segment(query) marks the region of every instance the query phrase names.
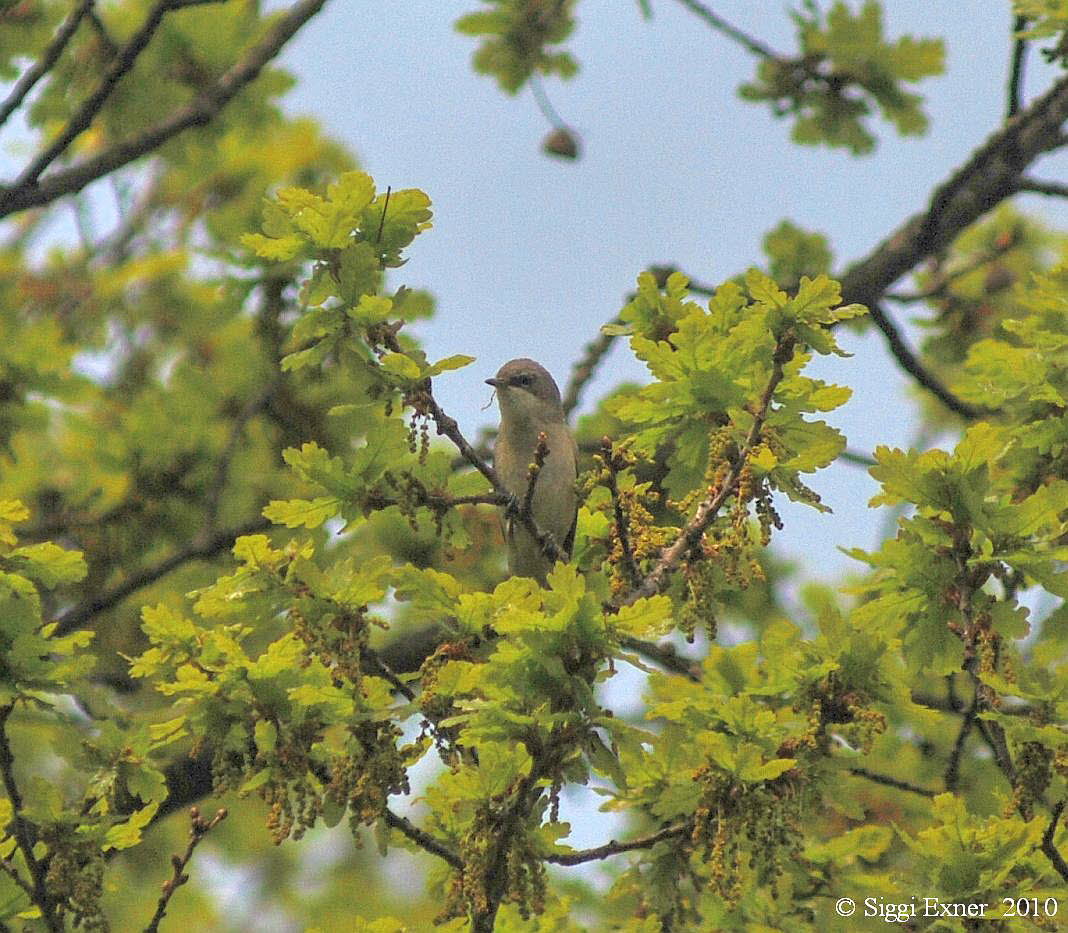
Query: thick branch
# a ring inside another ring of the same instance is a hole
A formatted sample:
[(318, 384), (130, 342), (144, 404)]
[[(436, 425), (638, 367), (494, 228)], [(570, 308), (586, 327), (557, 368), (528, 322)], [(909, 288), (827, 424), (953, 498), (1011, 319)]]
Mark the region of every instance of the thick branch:
[(865, 257), (852, 264), (842, 276), (843, 300), (872, 306), (878, 302), (888, 288), (927, 256), (937, 252), (953, 241), (960, 233), (1001, 201), (1015, 192), (1022, 172), (1043, 153), (1061, 144), (1061, 127), (1068, 117), (1068, 76), (1060, 80), (1045, 94), (1010, 120), (975, 151), (968, 161), (935, 190), (927, 209), (913, 216)]
[(70, 40), (81, 21), (94, 5), (95, 0), (81, 0), (57, 30), (53, 38), (38, 60), (21, 75), (4, 102), (0, 107), (0, 127), (21, 106), (27, 95), (41, 78), (51, 69)]
[(59, 637), (79, 629), (98, 613), (113, 607), (137, 590), (149, 585), (179, 567), (193, 560), (210, 558), (231, 547), (237, 537), (264, 531), (270, 527), (270, 522), (264, 518), (256, 518), (242, 525), (220, 531), (201, 541), (196, 541), (155, 564), (131, 575), (111, 589), (99, 594), (83, 603), (73, 606), (58, 616), (55, 636)]
[(17, 185), (0, 191), (0, 217), (29, 208), (47, 204), (58, 198), (75, 192), (101, 177), (152, 152), (171, 138), (189, 128), (208, 124), (243, 87), (255, 79), (268, 62), (275, 57), (299, 29), (322, 8), (327, 0), (301, 0), (278, 19), (260, 42), (251, 49), (241, 62), (235, 65), (190, 104), (146, 131), (68, 168), (47, 175), (36, 185)]

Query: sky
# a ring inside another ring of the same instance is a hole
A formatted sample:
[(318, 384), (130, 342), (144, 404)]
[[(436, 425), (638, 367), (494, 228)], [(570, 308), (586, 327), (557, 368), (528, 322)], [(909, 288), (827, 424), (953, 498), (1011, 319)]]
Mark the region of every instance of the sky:
[[(316, 116), (331, 134), (347, 143), (381, 188), (422, 187), (434, 201), (434, 228), (417, 239), (395, 281), (434, 292), (438, 314), (416, 328), (431, 359), (467, 352), (478, 362), (435, 382), (435, 394), (469, 437), (498, 418), (483, 380), (508, 359), (524, 355), (542, 361), (563, 386), (581, 347), (619, 311), (639, 272), (651, 264), (673, 264), (701, 282), (718, 283), (764, 260), (761, 239), (783, 219), (829, 236), (839, 270), (871, 249), (925, 203), (934, 187), (998, 126), (1003, 116), (1012, 19), (1008, 0), (884, 0), (886, 35), (942, 36), (947, 42), (947, 74), (920, 83), (931, 125), (928, 135), (903, 139), (877, 120), (878, 149), (866, 158), (823, 147), (800, 147), (789, 141), (790, 123), (738, 98), (737, 87), (755, 75), (756, 59), (672, 0), (652, 0), (652, 19), (643, 19), (638, 2), (585, 0), (577, 5), (578, 27), (566, 46), (581, 65), (576, 79), (544, 82), (553, 106), (582, 139), (582, 159), (569, 163), (542, 155), (539, 144), (549, 127), (528, 90), (510, 98), (470, 67), (476, 41), (454, 31), (455, 18), (484, 6), (472, 0), (424, 0), (371, 4), (332, 0), (289, 46), (282, 60), (299, 78), (287, 108)], [(892, 520), (865, 507), (877, 487), (861, 467), (836, 463), (810, 482), (835, 512), (830, 516), (785, 503), (777, 550), (824, 580), (861, 568), (835, 545), (875, 548)], [(853, 387), (853, 400), (827, 419), (845, 431), (851, 449), (869, 453), (877, 444), (915, 444), (915, 403), (875, 329), (862, 338), (845, 336), (850, 360), (819, 360), (812, 374)], [(756, 0), (708, 0), (713, 11), (787, 55), (797, 49), (786, 3)], [(619, 340), (586, 393), (584, 409), (621, 381), (646, 379), (644, 368)], [(1026, 84), (1028, 99), (1048, 88), (1053, 75), (1032, 50)], [(1032, 196), (1022, 202), (1056, 223), (1066, 219), (1063, 206)], [(1062, 157), (1035, 169), (1042, 177), (1064, 176), (1068, 164)]]

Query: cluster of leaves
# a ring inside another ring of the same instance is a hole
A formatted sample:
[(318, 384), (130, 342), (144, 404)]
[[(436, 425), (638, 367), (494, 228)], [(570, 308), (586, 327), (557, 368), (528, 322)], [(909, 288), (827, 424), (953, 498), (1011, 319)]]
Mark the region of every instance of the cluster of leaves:
[(867, 0), (856, 15), (843, 0), (837, 0), (825, 14), (810, 0), (794, 16), (798, 29), (800, 52), (795, 58), (766, 57), (759, 64), (757, 80), (740, 88), (743, 99), (769, 102), (777, 116), (792, 115), (795, 119), (791, 138), (798, 143), (846, 147), (856, 154), (871, 152), (876, 142), (865, 122), (875, 108), (904, 135), (923, 134), (928, 122), (921, 108), (921, 97), (903, 87), (944, 71), (942, 40), (903, 37), (892, 43), (884, 39), (881, 6), (876, 0)]
[(555, 74), (566, 80), (577, 73), (578, 65), (568, 52), (553, 49), (568, 38), (574, 29), (573, 0), (484, 0), (492, 9), (466, 14), (456, 21), (456, 28), (462, 33), (483, 39), (473, 58), (473, 66), (477, 72), (493, 76), (504, 91), (515, 95), (532, 76)]
[[(64, 696), (85, 680), (94, 662), (85, 649), (94, 635), (85, 631), (59, 636), (56, 622), (45, 622), (43, 593), (82, 579), (88, 571), (80, 553), (48, 542), (20, 546), (14, 528), (29, 518), (29, 511), (16, 500), (0, 500), (0, 583), (2, 606), (0, 701), (0, 770), (6, 794), (0, 802), (0, 855), (8, 869), (0, 877), (0, 919), (41, 919), (52, 928), (66, 918), (89, 929), (106, 928), (101, 906), (105, 855), (137, 845), (165, 795), (163, 775), (147, 761), (149, 754), (165, 745), (142, 728), (123, 733), (108, 722), (93, 739), (81, 734), (65, 709)], [(27, 726), (46, 729), (77, 748), (78, 779), (62, 789), (41, 774), (29, 775), (16, 770), (15, 749), (28, 739)]]
[[(358, 564), (307, 537), (277, 548), (260, 536), (238, 541), (239, 571), (198, 592), (192, 619), (163, 608), (145, 612), (145, 631), (152, 644), (134, 668), (179, 702), (183, 715), (169, 727), (211, 748), (216, 786), (258, 793), (272, 805), (270, 823), (278, 840), (348, 811), (353, 827), (374, 823), (382, 846), (390, 840), (389, 797), (407, 792), (407, 768), (435, 747), (450, 768), (427, 791), (429, 836), (451, 855), (441, 920), (469, 917), (480, 929), (510, 902), (525, 916), (550, 906), (544, 862), (573, 854), (559, 841), (570, 832), (558, 813), (562, 788), (595, 780), (610, 788), (616, 808), (681, 823), (694, 867), (686, 871), (717, 904), (738, 888), (746, 831), (755, 837), (757, 887), (768, 885), (802, 845), (797, 828), (831, 750), (828, 723), (866, 749), (883, 729), (873, 652), (884, 643), (839, 637), (825, 665), (783, 662), (794, 678), (771, 691), (796, 700), (761, 710), (754, 698), (726, 715), (723, 683), (707, 676), (687, 701), (668, 701), (675, 679), (654, 680), (665, 698), (649, 714), (661, 726), (653, 733), (612, 715), (598, 697), (598, 685), (613, 674), (624, 644), (668, 632), (678, 623), (672, 595), (640, 594), (640, 584), (665, 573), (663, 545), (697, 528), (682, 561), (694, 571), (710, 566), (714, 585), (689, 588), (691, 603), (710, 608), (738, 582), (738, 566), (754, 561), (778, 520), (770, 501), (776, 490), (821, 508), (800, 477), (832, 461), (845, 442), (836, 429), (806, 416), (838, 407), (850, 393), (802, 374), (813, 353), (842, 355), (829, 329), (865, 309), (840, 305), (838, 285), (826, 277), (802, 278), (793, 297), (756, 271), (717, 290), (706, 309), (689, 300), (686, 277), (672, 274), (661, 289), (645, 274), (618, 327), (653, 374), (653, 384), (615, 399), (609, 410), (628, 431), (621, 454), (606, 450), (595, 492), (581, 510), (573, 564), (556, 568), (544, 590), (527, 579), (511, 579), (487, 592), (461, 572), (394, 564), (386, 558)], [(436, 451), (420, 451), (404, 421), (405, 411), (450, 430), (432, 397), (430, 379), (468, 359), (429, 364), (415, 345), (401, 340), (405, 292), (381, 296), (381, 273), (428, 222), (428, 203), (419, 191), (376, 196), (368, 176), (353, 172), (327, 188), (326, 197), (286, 188), (267, 207), (264, 231), (243, 242), (267, 262), (309, 264), (283, 370), (347, 368), (363, 390), (363, 445), (329, 451), (311, 443), (285, 454), (290, 467), (316, 495), (269, 504), (265, 515), (290, 528), (334, 527), (359, 540), (377, 514), (397, 510), (419, 525), (428, 517), (447, 538), (464, 530), (451, 524), (457, 498), (477, 499), (486, 482), (476, 471), (456, 474)], [(444, 624), (444, 641), (423, 665), (418, 684), (395, 676), (372, 648), (370, 634), (398, 615)], [(664, 903), (642, 907), (662, 917), (697, 915), (677, 885)], [(672, 765), (675, 738), (695, 731), (707, 738), (689, 745), (686, 766)], [(644, 499), (664, 500), (673, 517), (652, 529)], [(668, 450), (663, 474), (646, 483), (635, 472)], [(420, 738), (402, 745), (402, 729), (414, 715), (422, 721)], [(279, 617), (287, 621), (280, 634), (265, 641)], [(793, 628), (795, 652), (811, 651)], [(623, 548), (630, 570), (619, 576)]]

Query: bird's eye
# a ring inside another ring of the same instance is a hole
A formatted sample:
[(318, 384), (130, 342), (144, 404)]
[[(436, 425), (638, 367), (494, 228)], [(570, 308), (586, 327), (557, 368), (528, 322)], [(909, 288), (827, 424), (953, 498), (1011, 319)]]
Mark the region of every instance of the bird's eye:
[(525, 386), (529, 386), (532, 381), (532, 377), (528, 374), (523, 374), (515, 377), (513, 381), (516, 385)]

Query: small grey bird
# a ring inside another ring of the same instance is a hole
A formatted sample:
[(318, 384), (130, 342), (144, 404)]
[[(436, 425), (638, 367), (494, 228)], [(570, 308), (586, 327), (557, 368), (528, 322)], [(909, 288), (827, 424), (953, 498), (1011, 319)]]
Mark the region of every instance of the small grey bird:
[[(551, 533), (558, 547), (569, 553), (573, 543), (577, 511), (575, 483), (577, 472), (577, 447), (565, 420), (559, 389), (549, 372), (532, 359), (520, 358), (505, 363), (493, 378), (484, 380), (496, 389), (501, 415), (500, 427), (494, 450), (494, 466), (504, 486), (521, 504), (526, 496), (530, 480), (530, 464), (534, 461), (540, 433), (546, 434), (548, 454), (535, 484), (531, 510), (538, 529)], [(532, 577), (544, 584), (551, 566), (537, 541), (520, 522), (508, 518), (505, 529), (509, 569), (513, 575)]]

